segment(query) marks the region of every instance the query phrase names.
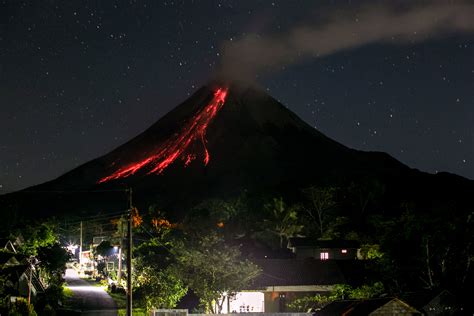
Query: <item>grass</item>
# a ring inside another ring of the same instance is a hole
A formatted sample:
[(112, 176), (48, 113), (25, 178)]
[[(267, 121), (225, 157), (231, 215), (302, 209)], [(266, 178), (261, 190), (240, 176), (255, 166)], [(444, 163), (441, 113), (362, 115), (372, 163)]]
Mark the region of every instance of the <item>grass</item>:
[(64, 306), (64, 308), (69, 308), (71, 307), (71, 303), (73, 295), (73, 291), (69, 288), (67, 286), (63, 286), (63, 299), (62, 299)]
[(107, 284), (100, 281), (96, 281), (95, 279), (87, 278), (80, 278), (85, 281), (91, 285), (97, 287), (105, 287), (103, 288), (107, 287)]
[[(133, 311), (133, 315), (140, 316), (146, 316), (148, 315), (145, 309), (139, 308), (134, 308)], [(119, 309), (117, 312), (118, 315), (121, 316), (125, 316), (126, 314), (126, 309)]]
[(126, 309), (126, 297), (124, 294), (120, 293), (112, 293), (109, 291), (107, 291), (108, 293), (116, 303), (118, 309)]
[[(115, 302), (117, 306), (117, 312), (119, 316), (123, 316), (126, 315), (126, 295), (122, 293), (112, 293), (111, 291), (107, 290), (108, 293), (112, 298)], [(145, 309), (141, 308), (134, 308), (133, 310), (133, 314), (137, 316), (144, 316), (148, 315)]]
[(63, 288), (63, 294), (65, 299), (70, 299), (73, 295), (73, 291), (69, 288), (65, 286)]

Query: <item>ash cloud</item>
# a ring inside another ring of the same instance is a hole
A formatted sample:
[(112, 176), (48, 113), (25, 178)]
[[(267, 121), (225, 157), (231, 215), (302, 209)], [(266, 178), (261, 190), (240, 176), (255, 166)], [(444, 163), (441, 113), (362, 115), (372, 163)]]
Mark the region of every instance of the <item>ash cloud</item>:
[(474, 31), (474, 4), (462, 3), (455, 3), (443, 1), (401, 9), (389, 6), (375, 6), (361, 8), (356, 14), (347, 12), (334, 12), (328, 16), (325, 23), (314, 25), (300, 25), (293, 28), (284, 33), (259, 36), (255, 34), (250, 34), (235, 41), (225, 42), (222, 47), (222, 56), (219, 75), (221, 77), (246, 81), (254, 81), (257, 75), (274, 71), (293, 64), (302, 62), (311, 58), (316, 58), (373, 43), (384, 42), (393, 44), (406, 43), (412, 43), (456, 33)]

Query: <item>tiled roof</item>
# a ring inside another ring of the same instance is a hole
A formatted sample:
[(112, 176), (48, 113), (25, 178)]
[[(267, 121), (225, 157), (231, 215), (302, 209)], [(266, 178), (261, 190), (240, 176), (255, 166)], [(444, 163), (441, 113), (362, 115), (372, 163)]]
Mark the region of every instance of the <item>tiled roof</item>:
[(290, 238), (289, 243), (289, 247), (297, 247), (303, 248), (301, 247), (324, 248), (360, 248), (360, 243), (356, 241), (352, 240), (321, 240), (310, 238)]
[(261, 275), (254, 281), (254, 287), (283, 286), (308, 285), (331, 285), (344, 283), (349, 284), (357, 283), (357, 276), (361, 275), (362, 268), (360, 263), (356, 261), (344, 260), (326, 260), (304, 259), (264, 259), (260, 260), (254, 260), (254, 263), (261, 267), (262, 271)]
[(412, 307), (404, 302), (396, 298), (390, 297), (386, 297), (382, 298), (378, 298), (363, 300), (345, 300), (335, 301), (329, 304), (319, 311), (317, 311), (313, 314), (316, 316), (342, 315), (353, 316), (357, 316), (368, 315), (393, 300), (396, 303), (403, 306), (413, 312), (418, 314), (416, 309)]

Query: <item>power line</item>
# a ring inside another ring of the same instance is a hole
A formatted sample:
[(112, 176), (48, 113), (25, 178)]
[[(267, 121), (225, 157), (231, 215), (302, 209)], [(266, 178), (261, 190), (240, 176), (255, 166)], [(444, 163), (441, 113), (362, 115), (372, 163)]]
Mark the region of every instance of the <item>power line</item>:
[(24, 193), (104, 193), (108, 192), (112, 193), (117, 192), (128, 192), (128, 189), (113, 189), (109, 190), (25, 190), (17, 192), (16, 191), (17, 194)]
[(65, 224), (66, 225), (74, 225), (81, 222), (98, 222), (116, 218), (118, 219), (125, 215), (127, 215), (127, 213), (118, 213), (120, 214), (110, 215), (105, 215), (100, 217), (88, 218), (90, 219), (86, 218), (81, 220), (70, 221)]

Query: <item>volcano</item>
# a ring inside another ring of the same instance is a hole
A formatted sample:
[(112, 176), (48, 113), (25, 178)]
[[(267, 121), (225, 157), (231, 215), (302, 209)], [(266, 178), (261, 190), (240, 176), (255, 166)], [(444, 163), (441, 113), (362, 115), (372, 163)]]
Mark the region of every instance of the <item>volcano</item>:
[(124, 188), (131, 187), (134, 193), (134, 204), (143, 208), (158, 203), (174, 216), (180, 217), (191, 207), (208, 198), (228, 198), (237, 196), (243, 192), (261, 196), (282, 196), (296, 200), (302, 188), (320, 184), (341, 185), (367, 176), (376, 178), (386, 185), (394, 200), (408, 199), (414, 197), (435, 200), (442, 191), (443, 196), (453, 200), (472, 192), (473, 182), (458, 176), (446, 174), (431, 175), (409, 168), (387, 154), (378, 152), (365, 152), (352, 149), (332, 140), (307, 124), (277, 101), (259, 89), (240, 83), (212, 82), (196, 91), (191, 97), (175, 108), (138, 136), (107, 154), (82, 165), (52, 181), (0, 197), (2, 214), (16, 212), (52, 215), (119, 211), (128, 208)]

